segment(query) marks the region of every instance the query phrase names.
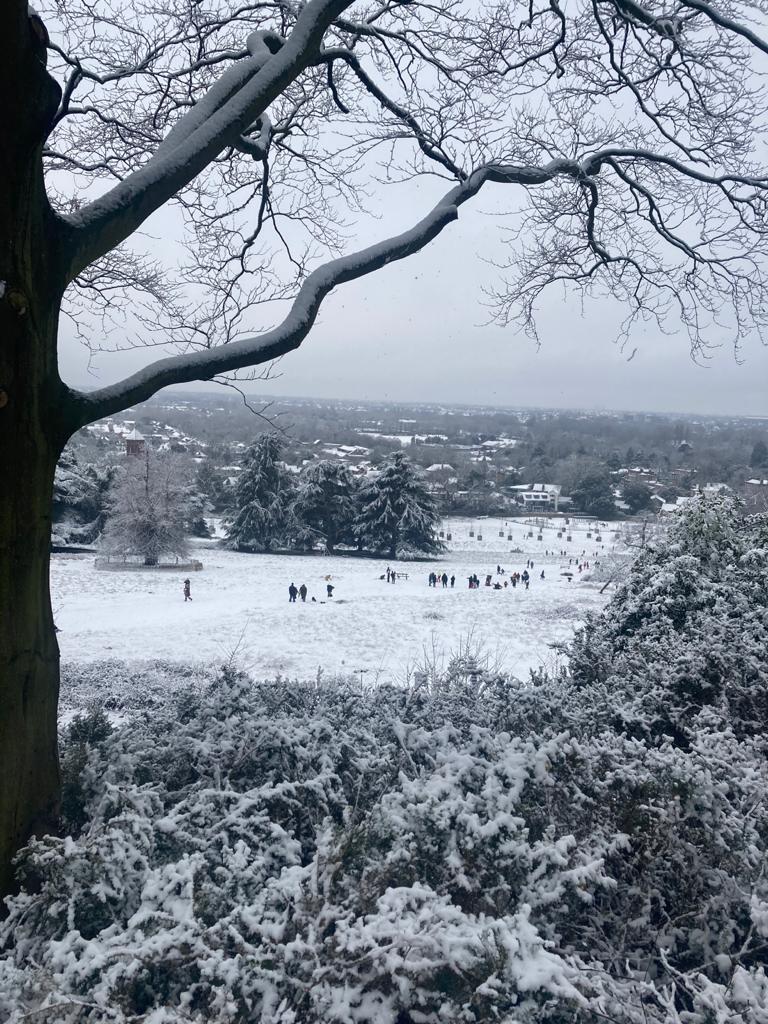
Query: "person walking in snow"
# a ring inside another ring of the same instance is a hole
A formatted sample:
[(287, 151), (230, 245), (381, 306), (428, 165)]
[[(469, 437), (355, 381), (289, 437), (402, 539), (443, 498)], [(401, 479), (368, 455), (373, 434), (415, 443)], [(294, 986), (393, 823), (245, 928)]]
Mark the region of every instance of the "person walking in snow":
[(191, 595), (191, 586), (190, 579), (186, 578), (184, 581), (183, 585), (184, 601), (187, 602), (192, 600)]
[(326, 587), (327, 592), (327, 596), (328, 598), (332, 598), (333, 596), (334, 586), (330, 583), (328, 583)]
[(451, 575), (450, 580), (450, 585), (451, 589), (453, 589), (455, 584), (455, 579), (456, 579), (455, 575)]
[(302, 602), (306, 602), (307, 592), (307, 588), (305, 584), (302, 584), (299, 589), (299, 594)]
[(391, 570), (389, 566), (387, 566), (386, 573), (386, 580), (388, 584), (390, 581), (391, 574)]
[(447, 588), (448, 584), (448, 577), (446, 572), (444, 572), (441, 578), (441, 580), (443, 588)]
[(288, 589), (289, 595), (289, 603), (295, 603), (298, 594), (298, 590), (292, 581)]

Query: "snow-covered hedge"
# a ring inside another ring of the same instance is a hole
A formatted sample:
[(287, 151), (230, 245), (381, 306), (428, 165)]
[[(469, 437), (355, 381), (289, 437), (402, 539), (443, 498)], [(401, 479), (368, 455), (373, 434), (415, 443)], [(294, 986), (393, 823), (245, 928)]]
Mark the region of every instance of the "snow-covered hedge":
[[(766, 620), (766, 545), (733, 525), (735, 510), (723, 504), (692, 510), (664, 550), (647, 554), (607, 610), (576, 636), (570, 674), (536, 676), (526, 684), (488, 676), (459, 661), (419, 688), (363, 691), (351, 685), (260, 684), (229, 671), (113, 728), (99, 711), (71, 724), (62, 749), (69, 836), (35, 841), (20, 860), (25, 886), (0, 925), (0, 1019), (66, 1022), (228, 1022), (426, 1024), (449, 1022), (679, 1024), (768, 1021), (768, 882), (766, 870), (768, 768), (760, 703), (768, 678), (768, 648), (757, 643)], [(746, 617), (744, 650), (730, 643), (733, 619)]]

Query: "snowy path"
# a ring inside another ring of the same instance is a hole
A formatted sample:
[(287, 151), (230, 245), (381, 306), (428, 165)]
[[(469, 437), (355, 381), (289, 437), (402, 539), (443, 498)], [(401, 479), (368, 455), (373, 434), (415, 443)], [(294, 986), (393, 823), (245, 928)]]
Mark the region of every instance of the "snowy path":
[[(66, 661), (88, 661), (108, 657), (131, 661), (156, 658), (192, 662), (222, 661), (237, 648), (238, 663), (258, 677), (311, 677), (322, 667), (325, 673), (366, 671), (365, 681), (402, 679), (407, 669), (422, 657), (424, 648), (452, 652), (470, 632), (507, 669), (518, 675), (552, 657), (549, 644), (568, 638), (586, 611), (601, 608), (606, 599), (597, 586), (577, 577), (570, 583), (559, 573), (568, 567), (568, 559), (543, 553), (566, 545), (549, 526), (540, 543), (518, 519), (512, 527), (513, 541), (498, 537), (500, 521), (481, 521), (483, 540), (469, 537), (469, 522), (454, 520), (445, 525), (452, 533), (451, 551), (439, 562), (398, 562), (397, 569), (410, 577), (391, 585), (378, 578), (386, 571), (387, 561), (339, 557), (236, 554), (202, 541), (195, 553), (204, 563), (204, 571), (192, 574), (192, 603), (183, 603), (181, 573), (97, 572), (89, 555), (53, 556), (52, 591), (62, 657)], [(536, 561), (530, 588), (468, 590), (467, 575), (495, 573), (497, 563), (521, 572), (529, 556)], [(567, 549), (594, 558), (595, 540), (586, 538), (586, 524), (579, 524)], [(457, 577), (455, 590), (427, 587), (429, 570), (443, 569)], [(289, 605), (287, 587), (304, 583), (318, 603)], [(333, 600), (325, 601), (325, 578), (329, 573), (336, 589)], [(615, 542), (612, 530), (602, 536), (606, 554)], [(510, 547), (523, 547), (523, 554), (510, 554)]]

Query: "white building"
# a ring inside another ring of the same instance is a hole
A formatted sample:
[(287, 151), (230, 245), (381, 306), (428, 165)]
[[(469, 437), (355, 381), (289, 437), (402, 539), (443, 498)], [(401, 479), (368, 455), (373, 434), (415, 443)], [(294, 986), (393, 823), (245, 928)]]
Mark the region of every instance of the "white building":
[(528, 509), (540, 509), (558, 511), (561, 491), (561, 486), (552, 484), (534, 484), (530, 490), (523, 491), (518, 495)]

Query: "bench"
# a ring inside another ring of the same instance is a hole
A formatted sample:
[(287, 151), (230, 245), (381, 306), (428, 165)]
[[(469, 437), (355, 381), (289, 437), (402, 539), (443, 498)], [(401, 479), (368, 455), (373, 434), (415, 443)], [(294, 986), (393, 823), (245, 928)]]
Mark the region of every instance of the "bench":
[(395, 574), (397, 578), (402, 579), (406, 579), (406, 581), (409, 577), (409, 574), (407, 573), (398, 572)]

